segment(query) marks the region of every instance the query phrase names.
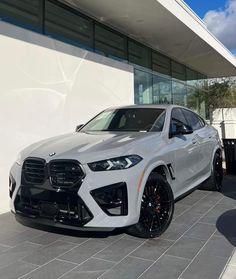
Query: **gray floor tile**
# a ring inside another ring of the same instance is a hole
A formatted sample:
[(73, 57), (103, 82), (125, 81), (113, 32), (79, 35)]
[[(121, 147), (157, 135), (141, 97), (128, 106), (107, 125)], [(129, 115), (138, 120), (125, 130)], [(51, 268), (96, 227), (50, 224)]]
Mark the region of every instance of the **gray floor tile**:
[(223, 270), (227, 262), (227, 260), (228, 259), (215, 256), (216, 257), (210, 257), (204, 254), (205, 253), (200, 253), (181, 276), (181, 278), (186, 279), (215, 279), (219, 278), (219, 277)]
[(35, 265), (19, 261), (11, 263), (7, 266), (2, 268), (0, 268), (0, 273), (3, 279), (16, 279), (30, 272), (38, 267), (39, 266)]
[[(218, 218), (223, 214), (232, 208), (230, 205), (224, 204), (218, 204), (210, 210), (205, 216), (200, 219), (200, 222), (208, 223), (210, 224), (214, 224), (216, 223)], [(236, 201), (235, 202), (236, 204)]]
[(128, 234), (123, 234), (125, 235), (121, 238), (124, 239), (130, 240), (134, 241), (134, 240), (139, 242), (142, 243), (146, 241), (146, 239), (138, 237), (133, 236)]
[(201, 253), (204, 255), (208, 256), (210, 258), (220, 257), (228, 259), (231, 255), (234, 249), (234, 245), (233, 245), (224, 237), (213, 236), (204, 247)]
[(53, 259), (75, 247), (75, 244), (70, 243), (58, 240), (58, 241), (55, 242), (47, 246), (42, 247), (26, 257), (23, 258), (24, 261), (34, 264), (42, 265)]
[(195, 191), (189, 195), (185, 197), (179, 201), (178, 202), (178, 203), (186, 205), (192, 206), (198, 202), (205, 197), (209, 195), (209, 192), (205, 191), (204, 191), (199, 190)]
[(52, 243), (61, 238), (61, 235), (59, 234), (49, 233), (45, 233), (41, 235), (36, 237), (37, 238), (34, 238), (30, 241), (33, 243), (44, 245), (48, 245)]
[(34, 238), (40, 235), (42, 235), (42, 231), (38, 230), (32, 230), (30, 229), (23, 232), (18, 232), (18, 233), (13, 235), (13, 236), (6, 235), (6, 238), (4, 239), (0, 239), (0, 243), (6, 245), (13, 246), (17, 245), (21, 242), (27, 241), (31, 241)]
[(97, 258), (114, 261), (119, 261), (135, 249), (140, 245), (141, 245), (138, 241), (134, 241), (125, 239), (122, 239), (111, 245), (96, 255)]
[(127, 279), (135, 279), (145, 271), (152, 263), (151, 261), (148, 261), (140, 259), (129, 257), (128, 257), (123, 260), (117, 265), (102, 276), (101, 275), (101, 279)]
[(201, 218), (203, 214), (195, 213), (196, 212), (191, 212), (191, 208), (190, 210), (181, 215), (174, 220), (177, 223), (182, 224), (187, 226), (191, 226), (195, 223)]
[(110, 269), (115, 263), (110, 262), (103, 260), (91, 258), (85, 262), (61, 278), (64, 279), (93, 279), (97, 278)]
[(173, 241), (161, 239), (152, 239), (154, 240), (149, 240), (146, 242), (140, 247), (131, 254), (131, 256), (134, 256), (155, 261), (158, 258), (174, 243)]
[(182, 236), (189, 228), (191, 226), (185, 224), (177, 223), (174, 220), (170, 225), (168, 229), (162, 234), (160, 238), (162, 238), (170, 240), (176, 240)]
[(167, 255), (162, 256), (157, 262), (140, 277), (140, 279), (152, 279), (156, 278), (161, 279), (177, 279), (182, 272), (187, 266), (189, 264), (189, 260), (181, 258), (179, 258)]
[(90, 238), (75, 236), (65, 235), (63, 236), (62, 234), (60, 240), (68, 242), (71, 242), (76, 244), (80, 244), (88, 240)]
[(213, 206), (215, 206), (215, 204), (219, 203), (222, 199), (224, 197), (222, 193), (215, 191), (214, 192), (210, 192), (210, 194), (201, 201), (205, 201), (204, 200), (209, 203), (208, 204), (208, 205)]
[(189, 205), (187, 205), (176, 202), (175, 205), (173, 219), (174, 219), (179, 216), (183, 214), (183, 213), (191, 208), (191, 206)]
[(81, 263), (89, 258), (101, 250), (107, 247), (109, 244), (99, 241), (95, 239), (92, 239), (88, 241), (75, 248), (67, 253), (60, 257), (60, 259), (73, 262), (78, 264)]
[(198, 223), (194, 225), (185, 235), (186, 236), (197, 238), (204, 240), (206, 240), (210, 238), (210, 237), (214, 232), (216, 228), (215, 229), (215, 225), (209, 224)]
[(41, 267), (40, 267), (32, 272), (31, 272), (23, 277), (21, 278), (24, 279), (56, 279), (72, 269), (77, 265), (74, 265), (74, 264), (57, 260), (55, 260), (51, 262)]
[(197, 238), (191, 238), (183, 236), (183, 237), (176, 242), (166, 253), (166, 254), (174, 256), (181, 257), (189, 259), (193, 259), (195, 255), (196, 255), (206, 242), (205, 240), (195, 239)]
[(6, 251), (0, 254), (0, 267), (3, 267), (9, 265), (9, 263), (13, 263), (23, 258), (32, 253), (32, 251), (34, 251), (38, 249), (40, 249), (41, 245), (25, 242), (17, 246), (9, 249)]
[(234, 248), (225, 238), (221, 237), (212, 237), (209, 241), (204, 247), (188, 268), (181, 277), (184, 279), (215, 279), (219, 277), (232, 253)]

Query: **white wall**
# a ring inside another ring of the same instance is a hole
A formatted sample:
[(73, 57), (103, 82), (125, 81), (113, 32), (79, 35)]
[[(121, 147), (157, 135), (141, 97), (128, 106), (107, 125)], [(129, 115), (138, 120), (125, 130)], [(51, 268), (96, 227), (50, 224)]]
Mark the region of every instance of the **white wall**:
[(212, 114), (212, 126), (216, 128), (218, 131), (221, 139), (222, 138), (236, 139), (236, 108), (222, 108), (220, 109), (215, 109)]
[(59, 134), (74, 131), (76, 125), (83, 123), (103, 109), (107, 107), (134, 103), (134, 90), (133, 69), (130, 65), (118, 62), (66, 44), (44, 36), (14, 26), (0, 21), (0, 213), (8, 211), (8, 174), (11, 165), (22, 148), (38, 140)]

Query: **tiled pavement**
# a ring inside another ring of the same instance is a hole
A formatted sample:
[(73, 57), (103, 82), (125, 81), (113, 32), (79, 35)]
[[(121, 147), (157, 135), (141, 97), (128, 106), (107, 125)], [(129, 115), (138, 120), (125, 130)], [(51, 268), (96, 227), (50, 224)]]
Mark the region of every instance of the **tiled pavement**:
[[(227, 265), (236, 245), (236, 177), (226, 177), (224, 185), (223, 193), (200, 191), (198, 190), (176, 203), (174, 219), (168, 230), (159, 239), (147, 240), (141, 239), (130, 236), (119, 230), (109, 233), (82, 233), (78, 232), (41, 230), (24, 226), (16, 222), (12, 214), (8, 213), (0, 215), (0, 279), (93, 279), (97, 278), (106, 279), (134, 279), (138, 278), (177, 279), (216, 279), (221, 277), (225, 269), (228, 273), (227, 279), (236, 279), (236, 265)], [(235, 258), (231, 261), (236, 263)]]

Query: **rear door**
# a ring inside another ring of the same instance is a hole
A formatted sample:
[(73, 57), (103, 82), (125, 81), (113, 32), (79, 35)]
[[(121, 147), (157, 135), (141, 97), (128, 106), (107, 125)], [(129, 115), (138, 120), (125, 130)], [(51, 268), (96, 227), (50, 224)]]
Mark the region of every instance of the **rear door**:
[(183, 112), (186, 119), (189, 125), (192, 127), (193, 131), (194, 137), (198, 143), (199, 149), (199, 155), (200, 153), (199, 159), (196, 163), (196, 169), (199, 175), (199, 179), (202, 176), (206, 175), (209, 171), (211, 167), (211, 163), (212, 153), (214, 149), (215, 145), (212, 139), (213, 136), (211, 130), (205, 123), (203, 119), (192, 111), (183, 108)]
[[(197, 163), (200, 159), (199, 148), (199, 144), (195, 134), (194, 133), (190, 134), (184, 135), (179, 135), (169, 138), (170, 148), (173, 153), (173, 158), (174, 162), (173, 165), (175, 180), (175, 184), (177, 195), (179, 195), (186, 191), (186, 189), (190, 188), (196, 179), (198, 175), (198, 170)], [(178, 124), (178, 123), (182, 123), (188, 126), (188, 123), (185, 117), (181, 108), (173, 108), (171, 116), (170, 125), (170, 132), (175, 130)]]

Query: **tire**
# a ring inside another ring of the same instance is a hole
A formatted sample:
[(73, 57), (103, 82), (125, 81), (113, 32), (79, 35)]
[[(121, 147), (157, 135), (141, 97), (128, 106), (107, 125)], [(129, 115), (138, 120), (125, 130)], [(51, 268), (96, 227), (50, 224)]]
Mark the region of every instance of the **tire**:
[(145, 238), (154, 238), (160, 236), (168, 227), (172, 219), (174, 210), (174, 199), (172, 190), (169, 184), (166, 180), (162, 175), (156, 173), (152, 173), (149, 177), (145, 186), (143, 195), (142, 200), (140, 214), (139, 222), (136, 224), (127, 228), (128, 232), (133, 235), (138, 237)]
[(222, 187), (223, 175), (222, 158), (219, 153), (216, 153), (214, 156), (211, 173), (211, 175), (207, 180), (202, 183), (200, 189), (212, 191), (221, 191)]

